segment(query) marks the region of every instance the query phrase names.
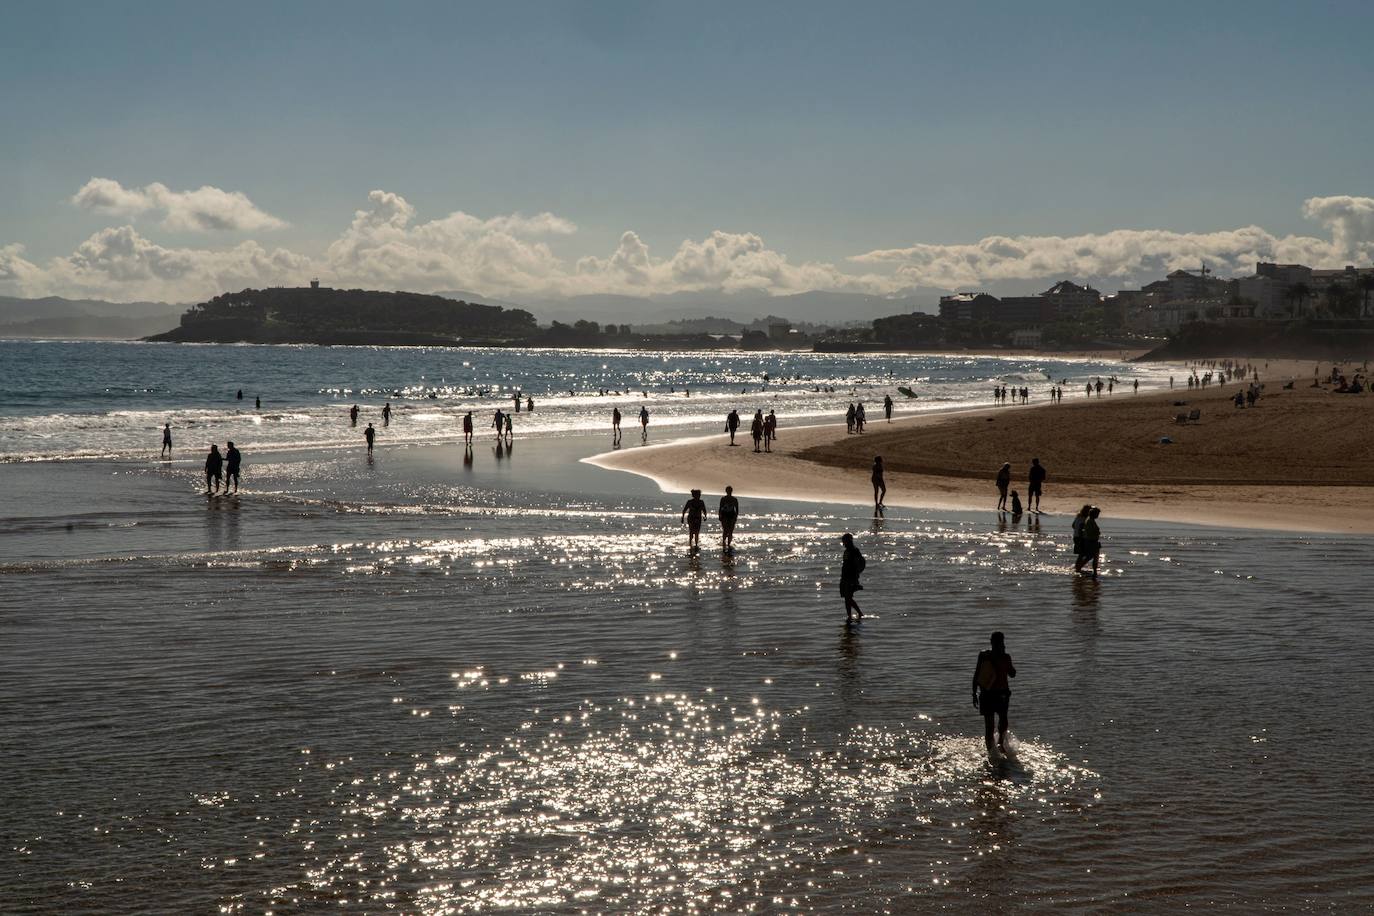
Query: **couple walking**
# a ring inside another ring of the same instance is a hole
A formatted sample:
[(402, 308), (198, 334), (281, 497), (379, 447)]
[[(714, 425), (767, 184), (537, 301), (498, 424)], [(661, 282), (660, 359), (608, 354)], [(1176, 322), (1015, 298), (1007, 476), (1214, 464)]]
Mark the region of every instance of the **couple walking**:
[[(693, 489), (681, 512), (680, 523), (687, 524), (689, 536), (689, 550), (699, 549), (699, 538), (707, 507), (700, 489)], [(737, 498), (733, 496), (733, 487), (728, 485), (718, 504), (718, 519), (721, 526), (722, 548), (729, 552), (733, 547), (733, 534), (739, 515), (739, 503)]]

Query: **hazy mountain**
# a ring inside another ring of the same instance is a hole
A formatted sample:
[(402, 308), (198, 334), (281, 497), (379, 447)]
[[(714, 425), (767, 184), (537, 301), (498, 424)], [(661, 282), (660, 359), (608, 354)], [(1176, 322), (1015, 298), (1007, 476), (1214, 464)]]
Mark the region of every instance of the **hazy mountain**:
[(0, 337), (14, 338), (37, 337), (60, 337), (114, 339), (135, 339), (175, 327), (186, 306), (157, 302), (139, 302), (117, 303), (100, 300), (71, 300), (58, 297), (47, 297), (35, 299), (0, 296)]

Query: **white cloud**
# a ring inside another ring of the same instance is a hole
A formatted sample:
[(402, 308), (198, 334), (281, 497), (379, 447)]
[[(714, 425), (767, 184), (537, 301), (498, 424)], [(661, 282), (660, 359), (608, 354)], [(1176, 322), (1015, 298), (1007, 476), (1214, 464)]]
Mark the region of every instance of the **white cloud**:
[(286, 222), (261, 210), (243, 192), (230, 192), (207, 185), (195, 190), (178, 192), (156, 182), (141, 188), (125, 188), (116, 180), (93, 177), (70, 199), (78, 207), (119, 216), (135, 217), (149, 211), (161, 211), (164, 215), (162, 227), (175, 231), (249, 231), (283, 228)]
[(1164, 230), (1116, 230), (1105, 233), (1075, 236), (992, 236), (970, 244), (920, 244), (902, 248), (876, 250), (849, 258), (852, 262), (873, 267), (888, 267), (902, 284), (950, 288), (971, 286), (992, 281), (1071, 278), (1116, 280), (1123, 284), (1158, 278), (1176, 268), (1192, 268), (1204, 261), (1221, 276), (1251, 273), (1257, 260), (1295, 262), (1321, 267), (1335, 267), (1374, 259), (1374, 199), (1361, 197), (1325, 197), (1306, 200), (1303, 213), (1331, 233), (1328, 239), (1293, 235), (1278, 237), (1257, 226), (1206, 233), (1183, 233)]
[[(458, 210), (435, 220), (416, 222), (417, 208), (398, 194), (377, 189), (319, 258), (247, 241), (229, 248), (167, 248), (126, 225), (99, 230), (70, 254), (41, 263), (29, 260), (20, 244), (0, 245), (0, 293), (194, 301), (249, 286), (300, 285), (316, 274), (329, 285), (423, 291), (464, 288), (503, 298), (540, 298), (599, 293), (654, 295), (686, 291), (765, 290), (779, 295), (816, 289), (887, 293), (915, 287), (964, 288), (1001, 281), (1093, 280), (1110, 289), (1160, 277), (1170, 270), (1206, 261), (1219, 275), (1248, 273), (1256, 260), (1294, 261), (1320, 267), (1374, 261), (1374, 199), (1350, 196), (1310, 198), (1302, 212), (1323, 227), (1328, 237), (1276, 236), (1257, 226), (1205, 233), (1126, 229), (1079, 236), (994, 236), (966, 244), (920, 244), (851, 256), (848, 270), (823, 261), (794, 262), (753, 233), (715, 231), (703, 238), (685, 240), (665, 256), (657, 258), (636, 232), (624, 231), (612, 253), (569, 261), (555, 253), (554, 244), (578, 231), (574, 222), (550, 213), (482, 218)], [(109, 179), (91, 179), (73, 200), (85, 208), (131, 216), (158, 209), (169, 227), (247, 225), (260, 212), (245, 197), (211, 189), (177, 194), (157, 185), (130, 190)]]

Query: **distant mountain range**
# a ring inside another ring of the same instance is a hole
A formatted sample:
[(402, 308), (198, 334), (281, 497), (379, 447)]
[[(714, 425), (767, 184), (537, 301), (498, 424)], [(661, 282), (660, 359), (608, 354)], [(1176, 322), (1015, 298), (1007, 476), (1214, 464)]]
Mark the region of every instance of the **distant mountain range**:
[(71, 300), (58, 297), (47, 297), (34, 299), (0, 296), (0, 338), (57, 338), (134, 339), (166, 330), (176, 325), (186, 306), (157, 302), (114, 303), (102, 300)]
[(563, 298), (533, 298), (517, 304), (483, 296), (475, 291), (442, 291), (439, 295), (511, 308), (525, 308), (542, 321), (583, 319), (600, 322), (628, 323), (632, 325), (659, 325), (669, 321), (713, 317), (730, 319), (746, 324), (770, 315), (780, 316), (794, 321), (825, 325), (866, 324), (875, 318), (912, 311), (935, 311), (940, 291), (917, 291), (900, 298), (830, 291), (813, 291), (789, 295), (773, 295), (761, 290), (734, 292), (686, 292), (648, 297), (604, 294), (575, 296)]

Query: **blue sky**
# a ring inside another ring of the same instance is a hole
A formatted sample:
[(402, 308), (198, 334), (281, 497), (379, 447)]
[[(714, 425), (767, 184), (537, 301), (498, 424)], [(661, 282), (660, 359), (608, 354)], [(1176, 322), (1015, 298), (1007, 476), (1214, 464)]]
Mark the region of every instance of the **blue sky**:
[[(984, 3), (331, 3), (135, 4), (7, 3), (0, 42), (0, 249), (10, 245), (11, 267), (0, 261), (0, 292), (95, 291), (178, 294), (193, 271), (202, 285), (260, 267), (168, 267), (165, 255), (135, 284), (97, 258), (64, 265), (93, 234), (129, 225), (122, 252), (222, 252), (247, 243), (291, 255), (265, 270), (334, 269), (378, 282), (500, 287), (502, 261), (468, 249), (495, 238), (516, 280), (500, 292), (521, 292), (670, 291), (674, 284), (751, 283), (783, 276), (776, 266), (833, 265), (843, 274), (891, 276), (902, 257), (850, 261), (871, 251), (974, 244), (987, 237), (1080, 237), (1125, 229), (1197, 234), (1260, 226), (1277, 240), (1329, 241), (1334, 231), (1363, 232), (1361, 203), (1304, 210), (1304, 201), (1371, 195), (1374, 5), (1350, 3)], [(157, 208), (78, 207), (71, 197), (95, 176), (134, 190), (157, 183), (175, 194), (207, 186), (241, 194), (284, 226), (194, 230)], [(413, 212), (400, 235), (370, 246), (406, 245), (450, 262), (440, 270), (407, 267), (388, 279), (374, 256), (366, 266), (328, 256), (375, 189), (401, 196)], [(609, 265), (628, 230), (648, 253), (640, 275)], [(458, 210), (484, 224), (409, 239), (407, 232)], [(486, 223), (513, 214), (552, 214), (571, 225), (554, 231)], [(913, 286), (979, 278), (976, 263), (966, 274), (924, 266), (908, 273)], [(700, 268), (699, 257), (754, 259), (738, 278)], [(777, 289), (848, 282), (805, 270), (776, 283)], [(686, 266), (669, 263), (686, 240), (696, 245)]]

